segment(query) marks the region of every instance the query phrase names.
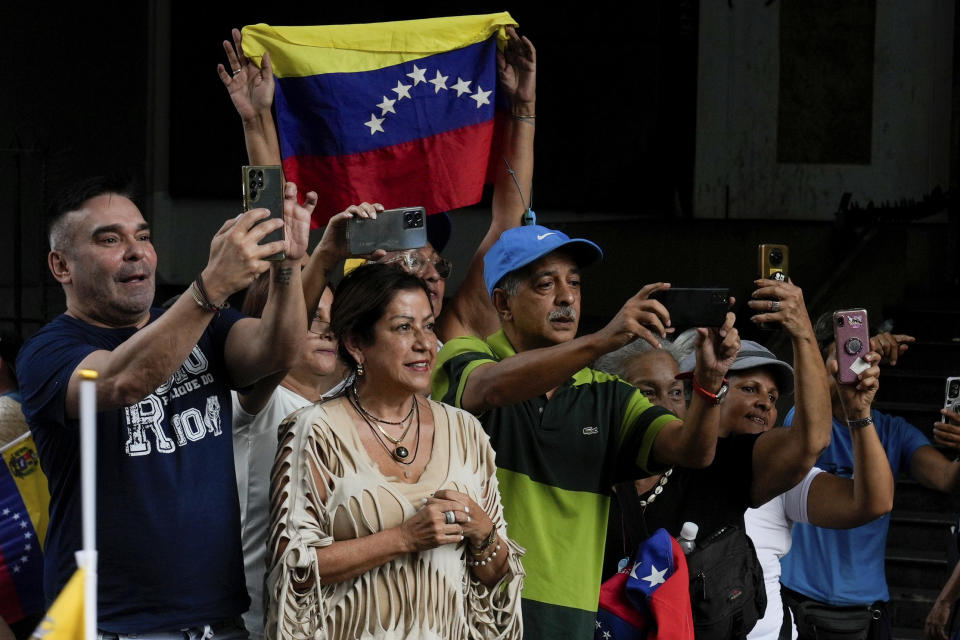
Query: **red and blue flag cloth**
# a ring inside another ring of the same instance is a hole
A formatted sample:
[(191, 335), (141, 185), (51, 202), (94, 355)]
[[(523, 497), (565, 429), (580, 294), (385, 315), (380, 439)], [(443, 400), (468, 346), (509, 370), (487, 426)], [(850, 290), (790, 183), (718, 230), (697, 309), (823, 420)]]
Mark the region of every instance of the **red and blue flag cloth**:
[(36, 446), (30, 434), (26, 434), (0, 450), (2, 465), (0, 469), (0, 617), (11, 623), (30, 615), (44, 611), (42, 542), (45, 536), (48, 520), (49, 496), (47, 481), (40, 467)]
[(389, 207), (424, 206), (429, 215), (477, 203), (481, 199), (491, 157), (495, 153), (496, 51), (506, 40), (506, 27), (518, 24), (505, 13), (367, 24), (297, 27), (273, 27), (262, 24), (243, 27), (243, 53), (259, 64), (265, 51), (269, 51), (276, 78), (275, 107), (285, 178), (296, 183), (302, 193), (315, 190), (320, 198), (312, 225), (323, 226), (331, 215), (361, 201), (380, 202)]
[(595, 640), (694, 640), (694, 633), (686, 559), (678, 543), (662, 527), (640, 545), (632, 562), (602, 585), (595, 631)]

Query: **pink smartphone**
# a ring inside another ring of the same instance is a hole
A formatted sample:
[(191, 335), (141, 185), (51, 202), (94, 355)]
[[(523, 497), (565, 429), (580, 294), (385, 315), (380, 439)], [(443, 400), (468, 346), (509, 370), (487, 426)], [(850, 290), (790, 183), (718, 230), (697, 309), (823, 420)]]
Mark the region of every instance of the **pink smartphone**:
[(871, 366), (863, 358), (870, 350), (868, 321), (866, 309), (853, 309), (834, 312), (833, 318), (834, 322), (833, 326), (838, 366), (838, 382), (845, 384), (855, 384), (858, 380), (858, 375)]

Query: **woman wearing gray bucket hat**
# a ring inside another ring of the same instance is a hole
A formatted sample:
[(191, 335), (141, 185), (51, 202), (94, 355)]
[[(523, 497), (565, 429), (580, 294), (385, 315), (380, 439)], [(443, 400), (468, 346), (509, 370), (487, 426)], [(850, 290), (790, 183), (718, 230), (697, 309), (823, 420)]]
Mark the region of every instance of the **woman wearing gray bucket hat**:
[[(720, 435), (713, 464), (702, 470), (675, 468), (661, 475), (645, 492), (633, 491), (629, 484), (617, 488), (626, 541), (622, 549), (608, 549), (608, 554), (631, 550), (660, 526), (676, 536), (686, 520), (699, 525), (698, 545), (707, 545), (721, 537), (744, 537), (744, 513), (750, 507), (779, 508), (780, 518), (762, 515), (750, 532), (764, 563), (762, 573), (748, 541), (743, 547), (732, 546), (742, 566), (725, 569), (729, 573), (740, 572), (747, 581), (767, 578), (768, 587), (775, 587), (779, 573), (779, 558), (789, 547), (789, 514), (801, 511), (800, 517), (828, 527), (855, 526), (891, 509), (893, 480), (886, 465), (864, 465), (856, 492), (852, 481), (811, 470), (816, 457), (828, 441), (831, 422), (827, 380), (800, 289), (789, 282), (762, 280), (748, 305), (758, 314), (750, 318), (754, 322), (777, 322), (792, 339), (796, 370), (757, 342), (743, 341), (736, 362), (731, 366), (721, 406)], [(728, 610), (730, 624), (721, 631), (704, 629), (703, 608), (698, 616), (697, 597), (692, 598), (698, 637), (743, 637), (764, 613), (764, 588), (755, 583), (740, 594), (738, 611)], [(863, 374), (860, 384), (845, 390), (851, 407), (868, 406), (877, 385), (877, 354), (870, 354), (871, 368)], [(771, 430), (777, 419), (776, 399), (796, 391), (796, 406), (803, 406), (804, 419), (792, 428)], [(883, 451), (871, 426), (857, 430), (858, 460), (884, 460)], [(767, 605), (772, 617), (761, 626), (779, 629), (782, 611), (778, 589), (774, 589)], [(689, 357), (680, 361), (678, 378), (693, 367)], [(795, 486), (788, 494), (789, 504), (770, 500)], [(691, 582), (699, 579), (692, 569)]]

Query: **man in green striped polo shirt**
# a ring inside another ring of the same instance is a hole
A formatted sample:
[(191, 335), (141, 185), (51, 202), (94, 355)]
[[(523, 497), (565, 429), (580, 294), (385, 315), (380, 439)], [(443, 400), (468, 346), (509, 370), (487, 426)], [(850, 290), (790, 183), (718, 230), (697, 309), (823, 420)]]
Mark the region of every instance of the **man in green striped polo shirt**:
[(587, 368), (598, 357), (640, 337), (657, 346), (670, 327), (668, 311), (649, 295), (670, 285), (660, 283), (643, 287), (601, 331), (575, 338), (580, 314), (580, 268), (599, 260), (603, 253), (594, 243), (534, 224), (505, 231), (485, 257), (485, 281), (500, 320), (501, 330), (486, 339), (459, 337), (448, 342), (438, 356), (431, 396), (478, 415), (497, 453), (498, 477), (509, 535), (526, 549), (523, 612), (526, 638), (593, 638), (611, 486), (616, 482), (642, 477), (675, 464), (702, 468), (712, 462), (718, 430), (717, 401), (726, 393), (724, 375), (736, 357), (740, 343), (731, 312), (720, 330), (699, 330), (694, 386), (696, 390), (684, 423), (650, 401), (621, 379)]

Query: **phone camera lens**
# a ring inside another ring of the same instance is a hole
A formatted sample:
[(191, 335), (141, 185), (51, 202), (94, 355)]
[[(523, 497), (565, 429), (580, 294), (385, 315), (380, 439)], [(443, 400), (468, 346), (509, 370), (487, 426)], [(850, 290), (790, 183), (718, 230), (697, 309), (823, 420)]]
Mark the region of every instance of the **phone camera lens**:
[(950, 397), (956, 397), (960, 396), (960, 380), (951, 382), (949, 393)]
[(856, 338), (850, 338), (845, 344), (844, 348), (846, 352), (850, 355), (857, 355), (861, 350), (863, 345), (860, 339)]
[(844, 321), (842, 316), (837, 316), (836, 319), (836, 323), (838, 327), (843, 327), (844, 325)]
[(255, 187), (251, 189), (251, 200), (256, 200), (258, 196), (258, 191)]
[(248, 172), (248, 176), (251, 180), (255, 178), (256, 174), (255, 170), (252, 170), (252, 169)]
[(769, 256), (770, 261), (771, 265), (775, 266), (779, 266), (783, 261), (783, 254), (782, 250), (778, 248), (775, 248), (770, 251)]

